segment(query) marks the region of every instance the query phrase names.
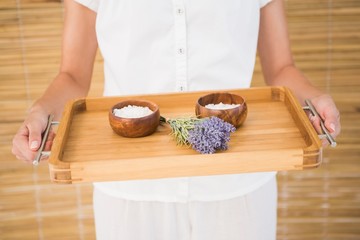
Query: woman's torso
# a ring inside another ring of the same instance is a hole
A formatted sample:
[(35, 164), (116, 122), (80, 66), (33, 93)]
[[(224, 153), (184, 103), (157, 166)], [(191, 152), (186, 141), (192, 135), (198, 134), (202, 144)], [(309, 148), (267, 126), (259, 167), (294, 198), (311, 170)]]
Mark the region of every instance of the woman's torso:
[[(195, 1), (185, 0), (158, 0), (154, 1), (140, 0), (77, 0), (83, 4), (88, 6), (97, 11), (96, 31), (99, 45), (104, 61), (105, 84), (104, 95), (124, 95), (223, 89), (244, 88), (250, 87), (255, 62), (256, 50), (259, 27), (260, 9), (268, 0), (233, 0), (219, 1), (199, 0)], [(172, 201), (205, 201), (226, 199), (245, 194), (255, 189), (273, 177), (275, 173), (259, 173), (213, 176), (173, 178), (169, 179), (95, 183), (96, 187), (114, 196), (137, 200)]]

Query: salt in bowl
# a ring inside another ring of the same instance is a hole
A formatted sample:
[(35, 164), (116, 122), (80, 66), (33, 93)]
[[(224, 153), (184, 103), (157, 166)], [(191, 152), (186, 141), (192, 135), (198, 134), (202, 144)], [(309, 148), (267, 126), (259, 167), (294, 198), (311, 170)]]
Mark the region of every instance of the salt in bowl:
[[(244, 98), (238, 95), (224, 92), (216, 92), (200, 97), (197, 102), (195, 108), (195, 112), (198, 117), (203, 118), (213, 116), (215, 116), (231, 124), (237, 128), (241, 126), (245, 120), (247, 116), (247, 105)], [(210, 109), (204, 106), (211, 104), (221, 104), (219, 103), (228, 104), (234, 104), (239, 106), (227, 109)]]
[[(109, 111), (109, 121), (110, 125), (114, 132), (121, 136), (126, 137), (132, 138), (141, 137), (147, 136), (155, 132), (159, 124), (160, 120), (160, 114), (159, 107), (154, 103), (150, 101), (142, 100), (125, 100), (118, 103), (113, 106)], [(152, 112), (151, 114), (141, 117), (119, 117), (114, 114), (114, 109), (121, 109), (127, 106), (131, 106), (148, 107)]]

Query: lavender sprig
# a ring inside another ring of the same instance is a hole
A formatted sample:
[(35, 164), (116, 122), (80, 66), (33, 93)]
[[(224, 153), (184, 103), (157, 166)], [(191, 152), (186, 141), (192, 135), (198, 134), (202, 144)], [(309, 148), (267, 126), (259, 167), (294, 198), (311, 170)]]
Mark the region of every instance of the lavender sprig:
[(230, 134), (236, 130), (234, 126), (229, 123), (225, 122), (219, 118), (215, 117), (211, 117), (201, 122), (196, 123), (194, 129), (190, 130), (187, 139), (193, 149), (203, 154), (211, 154), (216, 152), (216, 150), (224, 150), (228, 149), (228, 143), (230, 139)]
[(202, 120), (204, 119), (199, 119), (195, 117), (186, 117), (188, 118), (183, 118), (167, 119), (166, 121), (170, 126), (172, 130), (172, 133), (171, 133), (174, 137), (178, 145), (189, 145), (188, 139), (189, 133), (189, 131), (193, 129), (197, 123), (204, 121)]
[(211, 154), (216, 152), (216, 150), (226, 150), (228, 147), (228, 143), (230, 139), (230, 133), (236, 130), (234, 126), (229, 123), (225, 122), (219, 118), (215, 117), (206, 118), (200, 119), (193, 117), (188, 118), (162, 119), (162, 122), (167, 122), (170, 126), (172, 130), (172, 134), (174, 137), (178, 145), (186, 145), (190, 146), (195, 150), (203, 154)]

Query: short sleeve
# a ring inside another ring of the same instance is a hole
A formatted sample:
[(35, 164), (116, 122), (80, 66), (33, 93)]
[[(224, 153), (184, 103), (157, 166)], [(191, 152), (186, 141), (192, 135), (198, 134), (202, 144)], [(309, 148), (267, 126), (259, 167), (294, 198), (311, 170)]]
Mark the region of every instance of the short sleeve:
[(84, 6), (96, 12), (97, 12), (99, 5), (100, 0), (75, 0), (75, 1)]
[(265, 6), (265, 5), (272, 1), (273, 0), (259, 0), (260, 9), (261, 8)]

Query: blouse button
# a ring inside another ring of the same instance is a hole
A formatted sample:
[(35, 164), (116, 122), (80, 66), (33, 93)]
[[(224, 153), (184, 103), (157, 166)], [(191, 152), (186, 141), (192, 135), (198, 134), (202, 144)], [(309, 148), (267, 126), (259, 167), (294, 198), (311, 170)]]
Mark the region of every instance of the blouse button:
[(178, 8), (177, 10), (177, 14), (180, 15), (182, 15), (184, 11), (182, 8)]

